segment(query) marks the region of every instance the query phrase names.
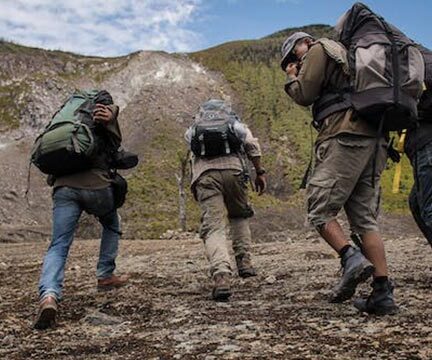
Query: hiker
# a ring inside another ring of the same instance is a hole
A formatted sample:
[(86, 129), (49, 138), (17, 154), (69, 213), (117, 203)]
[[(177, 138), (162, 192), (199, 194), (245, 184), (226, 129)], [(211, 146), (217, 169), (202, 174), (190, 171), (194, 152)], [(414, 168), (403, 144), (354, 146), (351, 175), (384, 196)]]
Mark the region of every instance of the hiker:
[[(357, 285), (373, 274), (372, 291), (369, 297), (355, 300), (354, 306), (361, 311), (379, 315), (393, 314), (399, 311), (393, 296), (394, 285), (389, 279), (384, 247), (380, 234), (377, 221), (380, 203), (380, 176), (385, 167), (388, 154), (394, 160), (394, 149), (387, 145), (388, 131), (396, 131), (417, 126), (417, 104), (422, 92), (424, 77), (424, 59), (416, 44), (395, 27), (361, 3), (356, 3), (340, 19), (335, 27), (339, 42), (323, 38), (315, 41), (311, 35), (303, 32), (297, 32), (288, 37), (282, 47), (282, 58), (281, 67), (289, 76), (284, 90), (297, 103), (305, 106), (312, 105), (313, 125), (318, 131), (315, 147), (315, 164), (309, 178), (307, 189), (308, 217), (310, 222), (341, 258), (343, 273), (339, 282), (332, 291), (330, 302), (342, 302), (349, 299), (354, 295)], [(344, 207), (353, 234), (359, 247), (351, 247), (336, 217)]]
[(420, 46), (420, 50), (425, 60), (425, 90), (423, 93), (418, 105), (419, 124), (418, 128), (407, 130), (404, 149), (410, 161), (413, 168), (414, 182), (409, 198), (409, 204), (411, 212), (418, 226), (429, 243), (432, 247), (432, 147), (432, 51)]
[[(363, 119), (350, 107), (329, 114), (317, 124), (318, 135), (315, 142), (314, 166), (308, 182), (307, 191), (307, 201), (308, 219), (324, 239), (340, 256), (343, 269), (342, 277), (331, 293), (330, 302), (340, 303), (349, 299), (354, 295), (357, 285), (365, 281), (373, 274), (373, 290), (367, 301), (356, 301), (356, 306), (370, 313), (383, 314), (394, 314), (398, 309), (393, 297), (393, 286), (388, 277), (388, 270), (383, 241), (380, 235), (377, 221), (380, 197), (380, 176), (385, 167), (387, 158), (386, 140), (383, 135), (377, 140), (377, 129)], [(327, 39), (316, 40), (310, 35), (303, 32), (296, 32), (287, 38), (282, 47), (283, 60), (281, 64), (288, 77), (284, 90), (296, 103), (305, 106), (312, 105), (327, 91), (341, 91), (349, 85), (349, 79), (336, 59), (343, 59), (345, 50), (337, 42)], [(336, 217), (344, 207), (352, 232), (361, 236), (362, 249), (350, 245)], [(374, 184), (371, 177), (374, 171)], [(379, 146), (374, 146), (378, 140)], [(374, 155), (376, 162), (374, 169)]]
[[(58, 309), (57, 303), (62, 299), (62, 292), (65, 266), (69, 250), (72, 243), (76, 226), (83, 211), (95, 216), (103, 227), (96, 273), (97, 279), (97, 289), (104, 290), (120, 287), (127, 283), (129, 277), (115, 275), (116, 261), (121, 230), (116, 201), (119, 196), (114, 185), (116, 181), (112, 174), (112, 168), (122, 162), (126, 157), (118, 157), (118, 153), (125, 155), (119, 147), (121, 142), (121, 134), (117, 118), (120, 109), (113, 102), (111, 95), (105, 91), (95, 91), (91, 94), (83, 92), (75, 93), (54, 116), (49, 128), (36, 141), (31, 160), (42, 170), (51, 174), (48, 178), (49, 183), (53, 188), (53, 206), (52, 239), (44, 259), (39, 284), (39, 309), (34, 326), (37, 330), (54, 326)], [(89, 162), (83, 156), (77, 160), (61, 161), (66, 156), (82, 156), (84, 151), (70, 153), (70, 146), (58, 147), (57, 151), (51, 151), (54, 145), (62, 141), (48, 143), (55, 136), (67, 135), (68, 126), (75, 127), (75, 140), (71, 142), (77, 146), (85, 144), (83, 136), (92, 129), (96, 152)], [(107, 145), (110, 141), (115, 143), (114, 148)], [(136, 166), (137, 158), (132, 161)], [(79, 171), (81, 165), (85, 171)], [(51, 175), (56, 170), (58, 175)], [(81, 133), (78, 129), (86, 129)], [(44, 134), (49, 134), (45, 139)]]
[(202, 210), (200, 234), (205, 246), (206, 255), (210, 264), (210, 273), (214, 282), (212, 294), (214, 301), (226, 301), (232, 295), (230, 286), (232, 271), (225, 231), (225, 208), (228, 214), (229, 226), (229, 236), (232, 242), (238, 273), (241, 278), (256, 276), (256, 271), (253, 265), (251, 255), (251, 234), (249, 226), (249, 219), (255, 214), (249, 202), (247, 192), (247, 186), (249, 178), (247, 159), (251, 160), (256, 171), (255, 188), (259, 195), (263, 194), (266, 189), (266, 182), (265, 171), (261, 166), (261, 151), (258, 141), (245, 124), (241, 122), (225, 101), (217, 99), (212, 99), (202, 104), (193, 124), (185, 133), (185, 139), (190, 145), (192, 152), (191, 162), (192, 172), (191, 189)]

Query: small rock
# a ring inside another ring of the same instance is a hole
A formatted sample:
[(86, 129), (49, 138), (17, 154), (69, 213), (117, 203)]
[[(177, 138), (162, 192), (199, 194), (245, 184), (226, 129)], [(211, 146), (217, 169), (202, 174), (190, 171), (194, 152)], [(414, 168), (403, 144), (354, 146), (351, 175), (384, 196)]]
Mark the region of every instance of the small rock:
[(99, 311), (92, 311), (84, 317), (83, 321), (95, 326), (104, 325), (117, 325), (122, 323), (123, 321), (121, 318), (105, 314)]
[(3, 199), (10, 201), (15, 201), (16, 199), (16, 194), (15, 196), (12, 192), (8, 192), (10, 193), (7, 193), (3, 195)]
[(269, 275), (271, 276), (268, 276), (265, 280), (266, 283), (272, 285), (270, 284), (274, 284), (277, 280), (275, 276), (273, 275)]
[(64, 69), (65, 72), (74, 72), (75, 70), (75, 65), (72, 63), (68, 61), (65, 66)]
[(8, 335), (3, 338), (2, 343), (5, 345), (12, 345), (14, 342), (14, 337), (12, 335)]
[(219, 353), (232, 352), (237, 352), (241, 350), (242, 349), (238, 346), (233, 344), (228, 344), (226, 345), (219, 346), (216, 350), (216, 354), (217, 353), (221, 354)]

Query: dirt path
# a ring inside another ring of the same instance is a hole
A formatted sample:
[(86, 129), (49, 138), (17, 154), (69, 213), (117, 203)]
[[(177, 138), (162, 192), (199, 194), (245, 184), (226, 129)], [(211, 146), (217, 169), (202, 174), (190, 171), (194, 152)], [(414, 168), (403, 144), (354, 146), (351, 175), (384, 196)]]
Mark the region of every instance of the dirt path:
[[(65, 295), (57, 328), (43, 332), (32, 330), (31, 325), (36, 309), (37, 280), (47, 243), (0, 244), (0, 359), (7, 359), (228, 359), (432, 359), (431, 261), (432, 251), (422, 238), (393, 237), (386, 241), (391, 269), (398, 287), (396, 294), (402, 311), (398, 316), (379, 318), (359, 314), (350, 304), (332, 305), (326, 301), (328, 290), (334, 282), (339, 265), (338, 260), (327, 246), (311, 234), (306, 238), (293, 235), (291, 241), (260, 244), (254, 247), (259, 276), (248, 280), (235, 279), (233, 299), (227, 303), (216, 303), (210, 300), (211, 284), (206, 275), (206, 264), (199, 239), (183, 241), (123, 241), (118, 264), (119, 271), (132, 274), (132, 281), (125, 289), (99, 294), (95, 289), (94, 271), (98, 246), (97, 241), (76, 241), (72, 249), (66, 272)], [(364, 293), (370, 289), (365, 285), (359, 292)]]

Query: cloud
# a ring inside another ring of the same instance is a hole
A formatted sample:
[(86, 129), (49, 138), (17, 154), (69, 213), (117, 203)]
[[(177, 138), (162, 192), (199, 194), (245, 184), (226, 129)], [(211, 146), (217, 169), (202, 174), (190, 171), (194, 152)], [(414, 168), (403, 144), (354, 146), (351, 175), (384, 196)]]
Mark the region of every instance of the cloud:
[(199, 13), (201, 0), (76, 0), (72, 1), (64, 0), (1, 0), (0, 5), (0, 36), (7, 40), (12, 40), (26, 45), (54, 49), (59, 49), (89, 55), (113, 56), (126, 54), (140, 49), (173, 51), (178, 52), (189, 51), (197, 48), (202, 41), (200, 35), (189, 28), (194, 16)]

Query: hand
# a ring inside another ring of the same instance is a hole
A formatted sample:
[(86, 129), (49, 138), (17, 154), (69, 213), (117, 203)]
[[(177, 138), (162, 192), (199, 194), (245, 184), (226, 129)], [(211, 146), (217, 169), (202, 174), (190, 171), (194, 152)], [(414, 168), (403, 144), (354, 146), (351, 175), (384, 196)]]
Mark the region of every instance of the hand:
[(95, 108), (93, 111), (93, 121), (105, 124), (109, 123), (112, 119), (113, 118), (113, 114), (110, 107), (102, 104), (96, 104)]
[(266, 180), (265, 175), (257, 175), (255, 179), (255, 189), (258, 194), (258, 195), (262, 195), (265, 191), (267, 187), (267, 183)]
[(297, 76), (298, 72), (298, 65), (295, 61), (294, 63), (289, 63), (286, 68), (286, 70), (285, 70), (288, 76), (293, 77)]

